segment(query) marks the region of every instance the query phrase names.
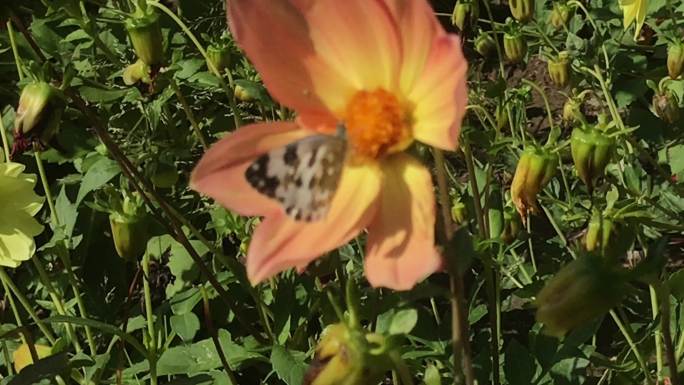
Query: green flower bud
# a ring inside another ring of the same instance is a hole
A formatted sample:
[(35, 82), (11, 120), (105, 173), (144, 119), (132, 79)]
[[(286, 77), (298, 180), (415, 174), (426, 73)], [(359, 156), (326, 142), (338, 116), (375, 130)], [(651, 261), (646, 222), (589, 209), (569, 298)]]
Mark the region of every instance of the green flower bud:
[(113, 241), (118, 255), (125, 260), (135, 260), (142, 256), (146, 249), (149, 238), (145, 221), (141, 220), (128, 219), (122, 220), (120, 216), (113, 214), (109, 218)]
[(238, 80), (235, 87), (234, 92), (236, 98), (242, 102), (252, 102), (259, 99), (261, 95), (259, 85), (253, 82), (245, 80)]
[(571, 151), (574, 164), (580, 178), (587, 186), (592, 191), (596, 179), (603, 175), (605, 168), (609, 162), (615, 146), (615, 140), (607, 135), (601, 130), (593, 126), (576, 127), (571, 134)]
[(582, 100), (576, 97), (571, 97), (566, 100), (563, 107), (562, 118), (564, 122), (568, 124), (577, 123), (581, 122), (582, 120), (581, 106)]
[(385, 369), (371, 364), (369, 357), (368, 344), (362, 331), (348, 328), (345, 324), (339, 323), (327, 327), (317, 347), (313, 362), (309, 367), (302, 385), (353, 385), (379, 382)]
[(131, 86), (141, 81), (146, 84), (151, 83), (150, 68), (146, 63), (139, 58), (135, 63), (130, 65), (124, 70), (123, 75), (123, 80), (125, 85)]
[(496, 50), (496, 42), (493, 37), (489, 33), (483, 32), (476, 38), (474, 43), (475, 49), (478, 53), (484, 57), (487, 57), (493, 54)]
[(511, 11), (513, 17), (517, 20), (521, 22), (526, 22), (530, 21), (533, 17), (534, 11), (534, 0), (509, 0), (509, 7)]
[(20, 98), (15, 121), (14, 132), (14, 137), (15, 141), (12, 153), (13, 157), (29, 148), (33, 142), (37, 142), (45, 146), (59, 130), (62, 115), (65, 108), (64, 98), (60, 91), (49, 84), (45, 82), (40, 81), (26, 85), (22, 91)]
[(125, 260), (135, 260), (144, 254), (150, 237), (148, 231), (147, 217), (144, 204), (139, 194), (135, 193), (131, 195), (124, 195), (123, 199), (110, 214), (109, 218), (113, 241), (118, 255)]
[(461, 31), (465, 29), (468, 22), (472, 21), (477, 19), (479, 15), (479, 10), (476, 3), (469, 0), (459, 0), (454, 7), (451, 20), (453, 25), (457, 27)]
[(564, 51), (561, 51), (556, 58), (549, 59), (548, 64), (548, 72), (550, 77), (552, 81), (557, 87), (562, 88), (566, 87), (569, 82), (569, 68), (570, 60), (568, 52)]
[(602, 256), (606, 256), (610, 254), (607, 249), (611, 248), (610, 243), (613, 238), (612, 235), (615, 229), (615, 225), (612, 219), (605, 217), (600, 211), (595, 209), (589, 222), (584, 240), (586, 251), (598, 253)]
[(628, 291), (629, 287), (625, 270), (599, 257), (592, 255), (586, 255), (571, 262), (560, 270), (545, 286), (539, 293), (535, 302), (537, 308), (536, 317), (537, 321), (544, 324), (549, 335), (562, 336), (572, 329), (582, 325), (602, 315), (618, 304)]
[(125, 24), (131, 40), (134, 49), (139, 59), (149, 66), (158, 66), (162, 64), (164, 59), (162, 31), (159, 22), (159, 16), (156, 11), (150, 10), (147, 14), (139, 13), (132, 16), (127, 19)]
[(684, 67), (684, 41), (680, 41), (675, 43), (671, 43), (668, 47), (667, 56), (667, 65), (668, 71), (670, 78), (675, 79), (679, 77)]
[(210, 62), (221, 75), (230, 66), (231, 60), (231, 54), (230, 47), (223, 45), (210, 45), (207, 49), (207, 56), (208, 66), (211, 70)]
[(498, 104), (495, 110), (495, 119), (497, 128), (500, 130), (504, 129), (509, 123), (508, 119), (508, 115), (505, 107), (500, 104)]
[(511, 187), (511, 198), (521, 217), (525, 218), (528, 213), (536, 213), (538, 209), (536, 198), (538, 194), (554, 176), (558, 165), (558, 156), (538, 147), (528, 147), (523, 152), (516, 168)]
[(465, 222), (467, 218), (467, 209), (465, 205), (459, 200), (453, 202), (451, 208), (451, 212), (452, 220), (458, 225), (459, 225)]
[(516, 239), (522, 228), (522, 221), (519, 214), (516, 209), (511, 206), (506, 206), (504, 209), (504, 229), (501, 235), (501, 238), (505, 243), (510, 244)]
[(652, 105), (656, 115), (668, 124), (672, 124), (679, 120), (680, 114), (679, 101), (677, 97), (669, 88), (668, 90), (660, 91), (653, 96)]
[(521, 62), (524, 58), (527, 52), (527, 46), (525, 41), (520, 33), (516, 32), (511, 32), (513, 33), (506, 32), (503, 38), (504, 52), (507, 60), (512, 63), (517, 63)]
[(571, 8), (566, 3), (558, 2), (554, 2), (550, 17), (550, 21), (552, 26), (557, 30), (559, 30), (566, 26), (571, 16)]

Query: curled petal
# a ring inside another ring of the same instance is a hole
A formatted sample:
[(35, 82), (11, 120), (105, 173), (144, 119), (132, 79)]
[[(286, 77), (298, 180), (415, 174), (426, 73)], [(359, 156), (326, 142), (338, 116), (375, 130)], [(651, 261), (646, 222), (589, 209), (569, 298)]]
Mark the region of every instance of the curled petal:
[(297, 267), (300, 271), (312, 261), (323, 254), (348, 242), (367, 226), (375, 214), (377, 197), (380, 189), (380, 170), (371, 164), (362, 166), (345, 166), (339, 186), (327, 215), (322, 221), (312, 222), (298, 222), (281, 213), (267, 217), (257, 228), (250, 244), (247, 259), (247, 272), (250, 280), (254, 285), (288, 268)]
[(328, 107), (334, 111), (342, 111), (345, 105), (339, 105), (340, 99), (348, 100), (348, 96), (344, 98), (335, 97), (335, 93), (382, 88), (392, 91), (396, 89), (401, 55), (401, 51), (398, 27), (387, 4), (382, 0), (320, 0), (313, 3), (306, 15), (315, 49), (320, 58), (335, 71), (345, 77), (351, 87), (343, 90), (323, 87), (326, 83), (320, 83), (316, 89), (320, 96), (328, 102)]
[(373, 287), (386, 287), (397, 290), (409, 290), (419, 282), (442, 267), (442, 258), (436, 250), (434, 242), (435, 206), (432, 180), (429, 171), (416, 160), (406, 154), (398, 154), (386, 160), (382, 165), (384, 180), (377, 213), (369, 227), (365, 265), (365, 275)]
[(467, 91), (466, 78), (467, 64), (462, 52), (460, 39), (454, 35), (443, 35), (434, 41), (429, 58), (421, 76), (409, 94), (409, 99), (415, 107), (414, 112), (414, 137), (421, 142), (446, 150), (453, 150), (457, 147), (461, 124), (467, 104)]
[(224, 138), (212, 147), (200, 161), (192, 174), (190, 184), (193, 189), (216, 200), (223, 206), (242, 215), (262, 216), (272, 212), (282, 211), (277, 202), (257, 192), (247, 181), (244, 175), (247, 168), (257, 157), (273, 149), (284, 146), (292, 142), (312, 134), (312, 131), (302, 129), (295, 123), (282, 123), (255, 124), (243, 127)]
[(311, 1), (301, 0), (230, 0), (228, 4), (230, 26), (234, 36), (261, 75), (267, 88), (274, 98), (283, 104), (296, 110), (301, 114), (313, 113), (318, 115), (328, 111), (316, 94), (312, 77), (336, 76), (334, 71), (327, 70), (324, 66), (319, 65), (320, 74), (311, 74), (305, 63), (309, 61), (317, 62), (313, 44), (310, 38), (308, 24), (302, 12), (311, 7)]

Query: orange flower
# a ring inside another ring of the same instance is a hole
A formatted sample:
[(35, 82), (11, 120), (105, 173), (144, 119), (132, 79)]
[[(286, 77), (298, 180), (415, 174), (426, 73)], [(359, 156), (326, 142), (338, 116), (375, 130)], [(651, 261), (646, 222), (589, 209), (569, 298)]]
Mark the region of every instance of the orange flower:
[[(419, 161), (402, 152), (416, 140), (446, 150), (455, 150), (467, 101), (466, 78), (467, 64), (461, 51), (459, 38), (443, 31), (426, 0), (230, 0), (228, 4), (232, 32), (261, 75), (266, 86), (274, 98), (299, 113), (296, 122), (262, 123), (240, 128), (213, 146), (199, 163), (192, 176), (192, 187), (241, 215), (265, 216), (253, 235), (247, 257), (247, 272), (252, 283), (257, 283), (293, 266), (301, 271), (317, 257), (348, 242), (364, 229), (368, 230), (364, 272), (372, 285), (406, 290), (442, 267), (442, 260), (434, 244), (435, 202), (430, 172)], [(339, 182), (328, 211), (323, 219), (309, 222), (296, 220), (286, 214), (278, 202), (256, 191), (246, 179), (245, 172), (257, 157), (308, 136), (319, 134), (333, 134), (340, 123), (346, 128), (347, 153)]]

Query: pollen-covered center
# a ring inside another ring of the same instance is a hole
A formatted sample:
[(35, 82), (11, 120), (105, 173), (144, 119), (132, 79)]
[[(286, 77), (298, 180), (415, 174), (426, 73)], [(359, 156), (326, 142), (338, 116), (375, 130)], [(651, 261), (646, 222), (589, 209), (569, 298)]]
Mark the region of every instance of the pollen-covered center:
[(346, 134), (352, 148), (357, 155), (370, 158), (378, 158), (390, 153), (405, 149), (411, 143), (411, 134), (410, 119), (405, 109), (394, 94), (382, 89), (372, 91), (360, 91), (356, 93), (348, 104), (345, 113)]

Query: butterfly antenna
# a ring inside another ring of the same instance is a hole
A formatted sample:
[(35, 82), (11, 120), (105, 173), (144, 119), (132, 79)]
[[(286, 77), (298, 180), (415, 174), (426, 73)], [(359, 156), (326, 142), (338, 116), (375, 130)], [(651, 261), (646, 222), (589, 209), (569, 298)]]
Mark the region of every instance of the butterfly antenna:
[(337, 126), (336, 135), (337, 137), (342, 139), (346, 139), (346, 127), (344, 123), (345, 122), (339, 122)]

